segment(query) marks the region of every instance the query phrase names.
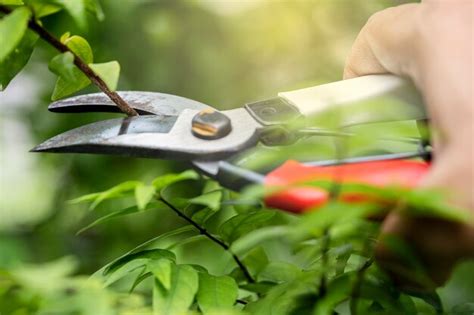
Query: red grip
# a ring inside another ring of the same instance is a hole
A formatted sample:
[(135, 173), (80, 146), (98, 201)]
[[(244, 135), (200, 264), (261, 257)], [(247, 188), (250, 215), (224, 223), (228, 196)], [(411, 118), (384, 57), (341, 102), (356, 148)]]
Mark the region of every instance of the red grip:
[[(429, 164), (424, 162), (411, 160), (391, 160), (368, 162), (331, 166), (307, 166), (295, 161), (289, 160), (281, 166), (274, 170), (265, 177), (265, 185), (270, 188), (286, 187), (287, 186), (302, 183), (302, 186), (290, 187), (277, 192), (270, 195), (265, 198), (265, 202), (268, 206), (297, 213), (304, 212), (308, 210), (325, 204), (329, 198), (329, 192), (325, 191), (324, 189), (312, 186), (304, 186), (304, 182), (319, 180), (329, 180), (341, 183), (351, 183), (366, 184), (381, 187), (392, 185), (408, 188), (412, 188), (417, 186), (419, 182), (429, 170)], [(341, 199), (347, 202), (359, 202), (363, 200), (368, 200), (367, 196), (351, 193), (353, 194), (342, 194)]]

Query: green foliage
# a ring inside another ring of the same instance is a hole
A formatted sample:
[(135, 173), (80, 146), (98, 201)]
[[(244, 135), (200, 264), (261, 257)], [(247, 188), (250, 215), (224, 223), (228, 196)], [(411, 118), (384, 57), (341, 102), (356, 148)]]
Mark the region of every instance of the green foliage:
[[(298, 217), (261, 206), (262, 188), (256, 187), (244, 196), (235, 195), (192, 171), (175, 173), (176, 167), (140, 160), (133, 166), (138, 174), (153, 173), (153, 168), (167, 174), (150, 181), (127, 181), (108, 189), (103, 189), (132, 176), (122, 160), (87, 160), (82, 156), (63, 172), (73, 179), (76, 185), (63, 185), (59, 191), (70, 189), (63, 199), (93, 186), (103, 191), (72, 200), (69, 211), (58, 201), (58, 211), (48, 224), (24, 233), (24, 239), (41, 259), (58, 256), (50, 243), (77, 250), (81, 263), (77, 271), (77, 261), (67, 258), (47, 264), (27, 265), (16, 262), (10, 256), (16, 249), (0, 250), (0, 313), (5, 314), (261, 314), (437, 314), (471, 314), (473, 307), (472, 268), (463, 269), (449, 288), (423, 295), (409, 295), (400, 291), (373, 263), (373, 252), (380, 225), (367, 219), (367, 215), (382, 214), (387, 210), (377, 204), (352, 205), (334, 201), (316, 211)], [(307, 34), (299, 33), (307, 44), (317, 39), (317, 32), (327, 32), (339, 38), (338, 30), (320, 26), (320, 8), (308, 10), (308, 1), (297, 4), (304, 17), (286, 3), (269, 14), (270, 3), (247, 13), (255, 21), (262, 21), (259, 27), (250, 26), (250, 32), (259, 33), (262, 40), (247, 43), (249, 23), (226, 15), (224, 28), (207, 10), (201, 10), (198, 3), (171, 1), (156, 7), (150, 4), (137, 16), (145, 22), (117, 32), (106, 27), (89, 37), (100, 45), (114, 47), (113, 53), (130, 59), (127, 84), (136, 89), (159, 89), (229, 106), (273, 92), (292, 82), (323, 73), (319, 80), (337, 79), (338, 70), (331, 42), (317, 46), (328, 47), (326, 53), (295, 51), (294, 33), (285, 36), (282, 29), (274, 30), (274, 19), (287, 28), (308, 19)], [(84, 35), (84, 30), (90, 27), (90, 18), (101, 18), (102, 14), (97, 2), (89, 0), (0, 0), (1, 5), (28, 5), (15, 10), (32, 10), (36, 19), (51, 18), (45, 25), (57, 24), (55, 33), (64, 33), (60, 20), (72, 18), (79, 28), (71, 33)], [(464, 212), (454, 212), (444, 205), (437, 192), (408, 192), (392, 187), (385, 190), (359, 186), (343, 186), (341, 190), (366, 192), (392, 202), (400, 197), (410, 206), (407, 211), (413, 214), (465, 221)], [(288, 158), (316, 159), (333, 156), (332, 140), (317, 139), (279, 149), (258, 148), (251, 167), (266, 166)], [(8, 53), (0, 64), (0, 82), (4, 88), (27, 62), (37, 41), (37, 35), (25, 28), (25, 19), (7, 38), (14, 38), (15, 48), (0, 45)], [(49, 57), (49, 51), (41, 51), (47, 58), (52, 57), (49, 67), (59, 78), (53, 95), (55, 99), (77, 92), (91, 83), (74, 65), (74, 55), (69, 52)], [(91, 46), (83, 37), (66, 33), (60, 40), (94, 70), (112, 90), (116, 88), (120, 67), (116, 62), (96, 64)], [(338, 19), (340, 11), (351, 13), (337, 23), (352, 29), (363, 22), (351, 1), (344, 4), (327, 1), (324, 5), (332, 8), (331, 19)], [(104, 5), (116, 8), (115, 18), (120, 26), (130, 23), (127, 18), (140, 1), (103, 1)], [(350, 139), (347, 155), (357, 155), (377, 149), (381, 143), (369, 138)], [(390, 243), (409, 262), (417, 276), (423, 270), (415, 255), (396, 241)], [(114, 32), (127, 40), (118, 42), (134, 48), (138, 42), (156, 46), (132, 51), (118, 47), (110, 38)], [(81, 219), (87, 220), (79, 241), (65, 236)], [(65, 125), (54, 126), (40, 132), (52, 134), (82, 120), (75, 116)], [(188, 6), (194, 6), (189, 17), (191, 29), (176, 12), (186, 14)], [(231, 54), (247, 62), (232, 71)], [(90, 278), (73, 275), (87, 273), (112, 260)], [(291, 75), (298, 60), (306, 60), (295, 78)], [(182, 84), (191, 77), (201, 79), (199, 86)], [(207, 43), (200, 31), (211, 32), (215, 37)], [(250, 78), (235, 86), (227, 83), (241, 77)], [(135, 67), (137, 57), (143, 58), (144, 67)], [(377, 6), (364, 1), (367, 13)], [(89, 211), (81, 211), (81, 203), (90, 203)], [(214, 82), (216, 72), (228, 79)], [(261, 76), (266, 85), (256, 84), (255, 76)], [(178, 216), (163, 199), (178, 209)], [(176, 56), (181, 54), (182, 65), (176, 63)], [(383, 132), (367, 129), (367, 135)], [(281, 61), (282, 52), (292, 57)], [(178, 49), (172, 50), (173, 42), (179, 42)], [(305, 183), (322, 187), (326, 183)], [(55, 160), (55, 168), (64, 167)], [(7, 20), (9, 16), (2, 17), (2, 24)]]
[[(81, 30), (88, 30), (90, 16), (99, 20), (103, 19), (103, 12), (97, 0), (35, 0), (17, 1), (9, 0), (0, 2), (1, 5), (21, 6), (0, 20), (0, 88), (4, 89), (9, 83), (27, 63), (37, 42), (38, 36), (27, 29), (31, 17), (38, 19), (54, 14), (63, 10), (69, 14)], [(93, 63), (93, 52), (87, 40), (77, 35), (71, 36), (67, 33), (61, 37), (61, 42), (71, 50), (58, 55), (52, 58), (49, 64), (49, 69), (59, 77), (52, 95), (52, 100), (56, 100), (70, 95), (87, 87), (92, 81), (76, 66), (77, 58), (90, 67), (105, 83), (110, 90), (115, 91), (119, 80), (120, 66), (117, 61), (102, 63)]]

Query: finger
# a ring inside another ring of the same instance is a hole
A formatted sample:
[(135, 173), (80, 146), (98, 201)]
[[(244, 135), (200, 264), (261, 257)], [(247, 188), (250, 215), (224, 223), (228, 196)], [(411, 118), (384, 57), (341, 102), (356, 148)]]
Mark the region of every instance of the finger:
[[(473, 253), (472, 243), (474, 239), (474, 228), (470, 225), (433, 218), (412, 217), (398, 212), (392, 212), (383, 223), (384, 233), (380, 240), (376, 250), (377, 262), (389, 273), (396, 284), (403, 289), (413, 291), (428, 290), (445, 283), (456, 263), (464, 257), (472, 257)], [(424, 270), (417, 270), (407, 262), (406, 256), (399, 254), (387, 240), (393, 236), (402, 241), (404, 245), (410, 246), (415, 259), (421, 264)]]
[(346, 61), (344, 72), (344, 79), (368, 74), (391, 73), (412, 76), (414, 73), (411, 69), (416, 52), (414, 46), (416, 34), (416, 22), (419, 9), (419, 4), (407, 4), (388, 9), (378, 12), (371, 17), (363, 28), (355, 41)]

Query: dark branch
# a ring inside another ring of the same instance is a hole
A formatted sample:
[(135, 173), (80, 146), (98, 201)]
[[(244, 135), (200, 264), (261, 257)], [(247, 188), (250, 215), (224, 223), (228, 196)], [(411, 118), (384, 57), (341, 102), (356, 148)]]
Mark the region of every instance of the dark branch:
[[(65, 45), (39, 24), (38, 24), (33, 17), (28, 24), (29, 29), (35, 32), (45, 41), (62, 53), (69, 52), (73, 54), (74, 58), (74, 63), (79, 69), (82, 72), (102, 91), (114, 102), (121, 111), (129, 116), (136, 116), (139, 114), (117, 93), (110, 90), (106, 84), (84, 61)], [(8, 15), (12, 10), (3, 5), (0, 5), (0, 11)]]
[(199, 232), (231, 254), (234, 260), (241, 270), (246, 278), (250, 283), (254, 283), (255, 281), (246, 267), (236, 254), (233, 253), (228, 245), (211, 234), (208, 231), (178, 209), (164, 198), (160, 197), (159, 200), (161, 201), (171, 209), (179, 216), (185, 220), (190, 224), (196, 228)]
[(357, 307), (363, 280), (366, 270), (371, 266), (373, 262), (373, 258), (368, 258), (365, 263), (357, 270), (356, 277), (352, 290), (351, 294), (350, 307), (350, 314), (353, 315), (357, 315)]

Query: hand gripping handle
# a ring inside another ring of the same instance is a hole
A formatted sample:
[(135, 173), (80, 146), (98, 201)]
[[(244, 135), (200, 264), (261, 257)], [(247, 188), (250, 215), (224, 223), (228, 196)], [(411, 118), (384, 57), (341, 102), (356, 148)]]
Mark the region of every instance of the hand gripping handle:
[[(305, 186), (304, 182), (323, 180), (329, 180), (341, 183), (354, 183), (371, 185), (381, 187), (392, 185), (407, 188), (415, 188), (429, 169), (429, 163), (412, 160), (391, 160), (367, 162), (330, 166), (307, 166), (295, 161), (290, 160), (267, 175), (265, 179), (265, 186), (271, 190), (277, 190), (264, 198), (267, 206), (297, 213), (305, 212), (323, 205), (330, 199), (330, 192), (315, 186)], [(362, 193), (342, 193), (341, 197), (344, 201), (352, 203), (371, 199)]]

